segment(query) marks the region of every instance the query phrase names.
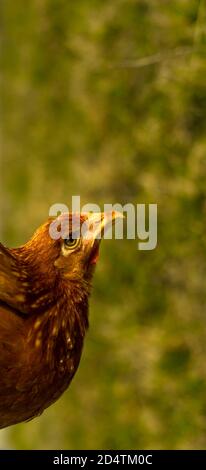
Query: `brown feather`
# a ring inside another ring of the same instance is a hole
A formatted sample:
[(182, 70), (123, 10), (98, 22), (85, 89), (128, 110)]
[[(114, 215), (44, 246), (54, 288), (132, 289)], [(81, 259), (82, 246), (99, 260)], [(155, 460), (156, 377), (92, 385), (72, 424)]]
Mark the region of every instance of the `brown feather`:
[(64, 277), (54, 266), (54, 262), (58, 258), (60, 249), (60, 241), (55, 241), (50, 238), (48, 232), (50, 220), (37, 231), (32, 239), (22, 247), (10, 250), (1, 245), (0, 286), (0, 397), (0, 428), (26, 420), (38, 415), (61, 395), (68, 386), (78, 367), (81, 355), (85, 333), (88, 327), (88, 298), (90, 291), (90, 281), (84, 277), (81, 267), (77, 268), (78, 256), (74, 257), (73, 262), (68, 268), (71, 279)]

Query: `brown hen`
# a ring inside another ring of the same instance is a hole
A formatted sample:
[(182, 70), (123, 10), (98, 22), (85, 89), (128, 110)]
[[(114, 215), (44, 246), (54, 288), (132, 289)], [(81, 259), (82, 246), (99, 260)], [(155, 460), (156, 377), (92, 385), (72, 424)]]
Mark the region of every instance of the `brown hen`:
[(69, 231), (58, 239), (51, 238), (50, 231), (51, 223), (55, 220), (50, 218), (40, 227), (26, 244), (16, 249), (9, 249), (0, 244), (0, 402), (0, 429), (32, 418), (40, 414), (65, 391), (72, 379), (78, 367), (82, 351), (84, 338), (88, 325), (88, 299), (91, 289), (91, 283), (95, 265), (98, 257), (99, 241), (98, 237), (107, 226), (115, 221), (121, 214), (113, 212), (100, 215), (85, 214), (80, 216), (81, 226), (86, 220), (92, 223), (96, 220), (96, 229), (90, 238), (82, 237), (75, 239), (71, 237), (71, 225), (72, 215), (65, 214), (57, 219), (60, 223), (63, 219), (69, 221)]

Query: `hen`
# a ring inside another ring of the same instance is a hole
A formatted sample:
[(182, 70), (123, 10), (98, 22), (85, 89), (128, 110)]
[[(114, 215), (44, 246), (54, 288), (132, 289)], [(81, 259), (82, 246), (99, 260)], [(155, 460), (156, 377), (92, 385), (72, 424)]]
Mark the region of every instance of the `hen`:
[(32, 418), (42, 413), (44, 409), (56, 401), (69, 385), (79, 365), (85, 334), (88, 327), (88, 300), (91, 289), (91, 282), (97, 260), (100, 241), (99, 237), (105, 228), (123, 215), (116, 212), (97, 214), (84, 214), (79, 217), (81, 226), (86, 221), (92, 224), (96, 222), (96, 228), (90, 237), (72, 238), (71, 230), (72, 214), (65, 214), (55, 219), (58, 223), (67, 220), (68, 224), (67, 232), (57, 239), (51, 238), (50, 233), (51, 222), (55, 220), (50, 218), (35, 232), (31, 240), (24, 245), (15, 249), (6, 248), (0, 243), (0, 399), (0, 429)]

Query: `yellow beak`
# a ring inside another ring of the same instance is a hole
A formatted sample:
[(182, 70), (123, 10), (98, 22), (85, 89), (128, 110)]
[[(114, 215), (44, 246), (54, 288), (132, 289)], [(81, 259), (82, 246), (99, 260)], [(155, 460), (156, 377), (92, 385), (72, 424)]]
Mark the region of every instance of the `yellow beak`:
[(115, 224), (117, 220), (123, 219), (124, 217), (123, 213), (116, 211), (110, 211), (112, 212), (108, 212), (87, 214), (87, 225), (88, 233), (86, 234), (86, 238), (99, 239), (103, 238), (104, 235), (108, 229), (109, 228)]

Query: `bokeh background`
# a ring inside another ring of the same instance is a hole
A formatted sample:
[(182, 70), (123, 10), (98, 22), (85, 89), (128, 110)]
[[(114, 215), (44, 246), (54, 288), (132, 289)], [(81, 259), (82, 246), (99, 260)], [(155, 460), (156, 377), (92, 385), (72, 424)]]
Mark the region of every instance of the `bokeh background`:
[(206, 1), (190, 0), (83, 0), (76, 1), (60, 0), (4, 0), (2, 4), (1, 100), (2, 104), (1, 159), (1, 240), (12, 247), (24, 243), (39, 224), (47, 218), (49, 206), (57, 202), (71, 204), (71, 195), (81, 195), (81, 202), (112, 203), (158, 203), (158, 247), (152, 252), (137, 252), (137, 240), (106, 241), (102, 244), (101, 257), (96, 273), (90, 311), (90, 328), (79, 370), (70, 388), (61, 399), (40, 417), (29, 423), (15, 426), (0, 433), (0, 447), (21, 449), (77, 449), (166, 448), (177, 449), (206, 448), (206, 299), (205, 294), (206, 272), (206, 68)]

